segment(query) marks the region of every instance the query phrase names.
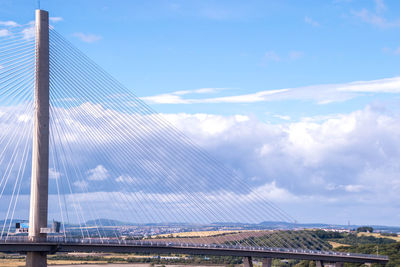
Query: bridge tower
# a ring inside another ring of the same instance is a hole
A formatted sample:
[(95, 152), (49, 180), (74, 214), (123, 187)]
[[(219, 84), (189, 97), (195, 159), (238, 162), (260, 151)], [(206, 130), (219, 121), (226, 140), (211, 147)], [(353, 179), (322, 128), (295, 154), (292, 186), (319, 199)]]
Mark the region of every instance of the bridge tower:
[[(29, 225), (29, 239), (33, 242), (38, 242), (41, 238), (45, 238), (46, 234), (40, 228), (47, 228), (48, 206), (48, 179), (49, 157), (49, 15), (47, 11), (41, 10), (36, 10), (35, 17), (35, 37), (36, 49), (34, 101), (34, 119), (33, 138), (32, 161), (31, 191)], [(47, 254), (39, 252), (28, 252), (26, 259), (26, 266), (31, 267), (38, 267), (47, 266)]]

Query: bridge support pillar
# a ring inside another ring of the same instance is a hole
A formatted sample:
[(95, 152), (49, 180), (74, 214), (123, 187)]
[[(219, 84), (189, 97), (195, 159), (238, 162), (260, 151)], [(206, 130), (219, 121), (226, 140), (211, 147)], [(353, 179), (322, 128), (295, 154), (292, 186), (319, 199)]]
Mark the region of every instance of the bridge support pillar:
[(244, 267), (253, 267), (252, 258), (250, 257), (244, 257), (243, 259), (243, 263)]
[(316, 267), (323, 267), (323, 262), (321, 261), (316, 261)]
[(336, 262), (335, 265), (335, 267), (343, 267), (344, 265), (344, 263), (342, 262)]
[(26, 267), (46, 267), (47, 265), (47, 256), (45, 253), (37, 252), (27, 252), (26, 259)]
[(272, 265), (272, 258), (263, 258), (262, 261), (262, 267), (271, 267)]
[[(49, 157), (49, 16), (47, 11), (41, 10), (36, 10), (35, 38), (36, 44), (36, 63), (34, 101), (34, 121), (33, 138), (32, 161), (31, 193), (29, 223), (29, 239), (33, 242), (37, 242), (47, 237), (45, 233), (41, 233), (41, 228), (47, 228), (48, 204), (48, 179)], [(26, 259), (26, 267), (43, 267), (47, 266), (47, 258), (45, 253), (37, 252), (28, 252)]]

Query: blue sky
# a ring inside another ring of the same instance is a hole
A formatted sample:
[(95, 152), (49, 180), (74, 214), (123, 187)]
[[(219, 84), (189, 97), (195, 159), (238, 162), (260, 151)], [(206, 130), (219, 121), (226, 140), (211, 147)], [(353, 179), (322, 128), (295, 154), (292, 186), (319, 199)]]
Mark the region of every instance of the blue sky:
[[(74, 1), (42, 0), (40, 6), (50, 12), (55, 29), (122, 83), (219, 160), (242, 174), (255, 191), (263, 192), (300, 221), (311, 222), (374, 224), (398, 225), (400, 196), (400, 118), (400, 2), (391, 0), (265, 1)], [(33, 20), (37, 1), (0, 0), (0, 22), (13, 21), (21, 25)]]
[[(398, 10), (400, 4), (396, 1), (333, 1), (326, 1), (225, 1), (41, 1), (42, 8), (49, 10), (52, 16), (62, 18), (61, 22), (55, 23), (55, 28), (139, 96), (149, 96), (185, 90), (194, 90), (204, 88), (225, 88), (216, 93), (185, 95), (189, 98), (204, 98), (245, 94), (268, 90), (326, 84), (339, 84), (357, 81), (367, 81), (398, 76), (400, 54), (398, 33), (400, 26)], [(348, 101), (340, 101), (327, 105), (318, 105), (313, 101), (275, 101), (266, 108), (265, 103), (239, 104), (223, 104), (161, 105), (153, 103), (159, 112), (203, 112), (221, 114), (234, 114), (243, 109), (262, 118), (266, 116), (265, 112), (298, 117), (299, 111), (305, 116), (355, 110), (364, 106), (377, 98), (392, 98), (393, 95), (381, 95), (377, 92)], [(32, 20), (36, 1), (3, 1), (0, 16), (21, 22)]]

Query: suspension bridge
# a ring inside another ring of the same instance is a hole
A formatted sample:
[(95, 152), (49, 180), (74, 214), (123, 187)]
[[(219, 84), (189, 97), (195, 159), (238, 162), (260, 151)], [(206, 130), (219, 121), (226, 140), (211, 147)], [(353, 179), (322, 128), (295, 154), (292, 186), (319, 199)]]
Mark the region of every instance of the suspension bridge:
[[(50, 25), (48, 11), (36, 10), (36, 22), (22, 25), (10, 22), (7, 28), (0, 30), (0, 121), (2, 129), (0, 136), (0, 213), (4, 218), (1, 226), (0, 251), (26, 253), (26, 266), (47, 266), (47, 254), (63, 252), (176, 253), (180, 254), (234, 256), (243, 257), (245, 265), (252, 266), (252, 257), (263, 259), (263, 266), (271, 266), (272, 259), (314, 260), (320, 266), (325, 262), (331, 262), (341, 267), (344, 262), (387, 264), (387, 256), (334, 252), (329, 245), (309, 230), (299, 229), (290, 232), (277, 229), (252, 229), (248, 227), (261, 222), (281, 222), (296, 224), (294, 219), (267, 199), (263, 192), (249, 186), (238, 170), (232, 170), (216, 160), (168, 122), (70, 43)], [(159, 229), (171, 234), (183, 225), (201, 231), (217, 230), (215, 234), (203, 235), (187, 238), (159, 235)], [(30, 226), (16, 235), (15, 222), (24, 222)], [(60, 222), (60, 229), (56, 230), (49, 228), (48, 217)], [(141, 231), (140, 225), (152, 230), (137, 239), (134, 232)], [(115, 220), (136, 222), (130, 228)], [(229, 226), (238, 221), (242, 228)], [(175, 226), (158, 227), (169, 223)]]

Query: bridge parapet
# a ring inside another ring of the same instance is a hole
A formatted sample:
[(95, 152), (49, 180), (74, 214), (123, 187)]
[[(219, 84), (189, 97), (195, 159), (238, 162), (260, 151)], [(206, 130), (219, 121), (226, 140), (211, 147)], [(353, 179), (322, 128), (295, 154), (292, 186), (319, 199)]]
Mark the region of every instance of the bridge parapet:
[[(323, 251), (304, 249), (274, 248), (272, 247), (251, 247), (235, 245), (213, 244), (201, 244), (183, 243), (163, 242), (140, 240), (128, 240), (105, 238), (87, 238), (83, 239), (79, 238), (52, 237), (50, 236), (32, 241), (26, 236), (14, 237), (0, 238), (0, 251), (14, 251), (11, 246), (37, 246), (46, 247), (50, 253), (56, 246), (58, 251), (70, 251), (74, 247), (84, 248), (85, 247), (92, 251), (105, 252), (113, 251), (116, 252), (141, 252), (146, 251), (156, 253), (164, 253), (172, 251), (178, 253), (214, 255), (249, 256), (264, 258), (301, 259), (311, 260), (315, 259), (330, 260), (334, 262), (385, 263), (389, 260), (387, 256), (330, 251)], [(8, 245), (10, 250), (6, 249)]]

